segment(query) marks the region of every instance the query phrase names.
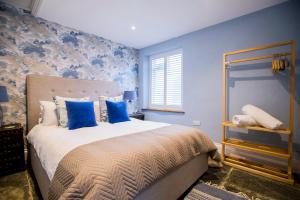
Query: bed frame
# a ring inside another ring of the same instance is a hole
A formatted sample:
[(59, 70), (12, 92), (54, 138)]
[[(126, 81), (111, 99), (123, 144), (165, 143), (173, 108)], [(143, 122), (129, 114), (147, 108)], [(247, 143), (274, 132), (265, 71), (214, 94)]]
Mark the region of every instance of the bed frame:
[[(80, 97), (89, 96), (92, 100), (97, 100), (99, 96), (103, 95), (108, 96), (116, 96), (121, 94), (119, 87), (113, 82), (94, 80), (86, 80), (63, 78), (50, 76), (28, 75), (26, 79), (27, 99), (27, 130), (28, 132), (37, 124), (40, 110), (39, 105), (39, 100), (52, 100), (52, 97), (56, 95), (67, 97)], [(208, 154), (201, 154), (185, 164), (177, 168), (170, 172), (164, 177), (142, 192), (135, 198), (141, 200), (147, 199), (151, 200), (160, 199), (176, 199), (186, 191), (208, 168)], [(29, 162), (30, 164), (38, 184), (43, 199), (48, 199), (48, 190), (51, 182), (48, 177), (41, 163), (33, 146), (29, 144)]]

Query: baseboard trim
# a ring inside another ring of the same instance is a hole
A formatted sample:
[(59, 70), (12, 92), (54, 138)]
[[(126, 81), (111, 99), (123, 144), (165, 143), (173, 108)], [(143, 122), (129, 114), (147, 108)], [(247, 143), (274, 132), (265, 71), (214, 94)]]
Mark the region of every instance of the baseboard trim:
[[(231, 148), (226, 148), (226, 154), (229, 155), (233, 155), (236, 157), (241, 158), (245, 158), (250, 161), (259, 161), (265, 163), (271, 163), (281, 168), (286, 169), (286, 162), (282, 159), (271, 157), (267, 157), (261, 154), (256, 153), (248, 151), (241, 151), (237, 149)], [(294, 156), (292, 162), (293, 169), (293, 173), (300, 175), (300, 160), (297, 160), (295, 157), (297, 156)], [(220, 143), (214, 142), (217, 147), (219, 152), (221, 152), (222, 146), (222, 144)]]

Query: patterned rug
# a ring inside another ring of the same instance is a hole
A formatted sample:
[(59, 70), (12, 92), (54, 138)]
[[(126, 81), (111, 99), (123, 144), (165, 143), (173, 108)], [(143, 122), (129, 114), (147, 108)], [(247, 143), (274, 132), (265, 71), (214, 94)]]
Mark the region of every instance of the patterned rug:
[(228, 192), (224, 190), (219, 189), (216, 187), (200, 182), (192, 188), (190, 192), (184, 198), (184, 200), (246, 200), (246, 198), (239, 196), (235, 195), (234, 193)]
[[(187, 191), (180, 199), (189, 200), (215, 200), (220, 199), (227, 200), (238, 200), (242, 199), (257, 200), (300, 200), (300, 187), (299, 180), (296, 180), (296, 184), (293, 186), (268, 179), (226, 166), (220, 169), (218, 168), (209, 168), (207, 172), (203, 175), (197, 183)], [(0, 177), (0, 200), (34, 200), (41, 199), (37, 185), (32, 177), (30, 170), (25, 171), (6, 176)]]

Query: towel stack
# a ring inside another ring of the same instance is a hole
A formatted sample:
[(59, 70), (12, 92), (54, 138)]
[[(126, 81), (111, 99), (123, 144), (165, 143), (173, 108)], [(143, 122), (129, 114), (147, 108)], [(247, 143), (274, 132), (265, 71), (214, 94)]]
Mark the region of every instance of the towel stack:
[(234, 115), (232, 119), (233, 124), (237, 125), (238, 126), (251, 126), (260, 125), (266, 128), (273, 129), (278, 129), (282, 127), (283, 123), (279, 120), (274, 117), (263, 110), (253, 105), (248, 104), (248, 105), (243, 106), (242, 110), (243, 114), (244, 115)]
[(257, 122), (249, 115), (234, 115), (232, 119), (233, 124), (237, 125), (238, 126), (253, 126), (257, 125)]

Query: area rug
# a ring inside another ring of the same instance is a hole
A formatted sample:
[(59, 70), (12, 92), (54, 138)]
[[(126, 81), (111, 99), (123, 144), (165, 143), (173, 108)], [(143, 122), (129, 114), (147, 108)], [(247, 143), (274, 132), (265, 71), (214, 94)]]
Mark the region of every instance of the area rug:
[(246, 198), (239, 196), (236, 195), (227, 191), (219, 189), (219, 188), (200, 182), (195, 186), (192, 189), (187, 195), (184, 199), (185, 200), (245, 200)]
[(0, 177), (0, 200), (37, 200), (41, 199), (41, 198), (38, 193), (38, 189), (36, 188), (36, 184), (32, 178), (32, 174), (27, 170), (24, 171), (5, 176)]
[[(235, 199), (264, 200), (300, 200), (300, 188), (299, 179), (297, 178), (294, 186), (278, 182), (258, 176), (226, 166), (222, 168), (209, 168), (207, 172), (203, 175), (197, 183), (189, 189), (186, 193), (182, 195), (180, 199), (191, 200), (200, 200)], [(20, 172), (10, 175), (0, 177), (0, 200), (37, 200), (41, 198), (37, 185), (33, 178), (32, 171), (27, 169), (26, 171)], [(211, 190), (211, 193), (206, 192)], [(224, 195), (226, 196), (219, 196)]]

